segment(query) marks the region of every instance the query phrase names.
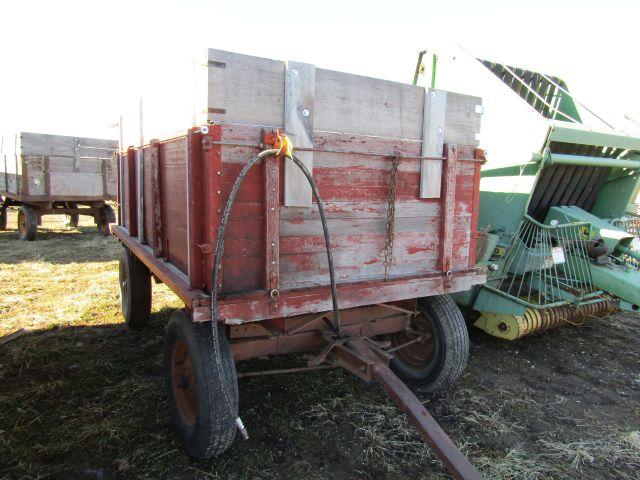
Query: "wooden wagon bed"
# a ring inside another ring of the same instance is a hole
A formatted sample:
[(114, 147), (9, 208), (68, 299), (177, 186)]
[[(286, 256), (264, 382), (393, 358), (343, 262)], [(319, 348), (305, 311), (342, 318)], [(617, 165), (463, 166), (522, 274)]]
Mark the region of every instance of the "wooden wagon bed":
[[(140, 149), (129, 148), (123, 170), (123, 224), (113, 232), (146, 263), (156, 276), (169, 283), (194, 313), (195, 320), (206, 320), (212, 253), (221, 211), (242, 165), (272, 141), (274, 131), (283, 127), (311, 171), (325, 203), (342, 306), (348, 307), (463, 290), (484, 281), (484, 272), (475, 267), (474, 252), (478, 183), (482, 156), (476, 151), (481, 112), (479, 98), (315, 68), (311, 65), (264, 59), (209, 49), (207, 111), (208, 128), (194, 128), (182, 137), (152, 142)], [(222, 272), (220, 313), (228, 324), (328, 310), (329, 301), (327, 260), (319, 217), (305, 179), (286, 162), (271, 160), (248, 174), (233, 209), (228, 229)], [(389, 179), (394, 157), (399, 159), (395, 205), (393, 262), (385, 273), (383, 250), (388, 237)], [(276, 288), (280, 294), (276, 302), (267, 294)]]
[(115, 153), (117, 149), (117, 142), (113, 140), (23, 132), (12, 135), (2, 137), (2, 154), (0, 158), (0, 195), (24, 202), (81, 201), (115, 200), (117, 193), (117, 173)]

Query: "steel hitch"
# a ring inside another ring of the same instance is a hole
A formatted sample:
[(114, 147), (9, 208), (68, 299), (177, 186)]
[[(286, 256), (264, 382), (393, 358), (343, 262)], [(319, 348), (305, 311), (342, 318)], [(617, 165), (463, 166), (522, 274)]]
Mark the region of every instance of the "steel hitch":
[(333, 338), (326, 335), (327, 345), (316, 357), (309, 361), (309, 367), (317, 367), (326, 362), (343, 368), (358, 377), (368, 382), (374, 381), (380, 384), (401, 410), (405, 413), (424, 441), (428, 443), (455, 479), (466, 480), (474, 480), (483, 478), (479, 472), (456, 446), (427, 410), (422, 403), (409, 388), (389, 367), (389, 362), (394, 356), (383, 350), (372, 340), (366, 337), (351, 337)]

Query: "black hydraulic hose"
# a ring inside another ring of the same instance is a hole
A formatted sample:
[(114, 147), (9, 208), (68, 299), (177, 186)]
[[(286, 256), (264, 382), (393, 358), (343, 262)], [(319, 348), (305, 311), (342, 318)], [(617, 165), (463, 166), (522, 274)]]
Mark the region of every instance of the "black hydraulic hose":
[[(238, 191), (247, 172), (258, 162), (269, 156), (274, 156), (278, 153), (278, 149), (270, 149), (260, 153), (247, 162), (238, 176), (231, 190), (221, 221), (217, 234), (216, 245), (214, 256), (214, 264), (211, 277), (211, 311), (212, 321), (217, 322), (217, 286), (219, 268), (224, 249), (224, 236), (229, 216)], [(337, 296), (337, 292), (330, 239), (323, 204), (315, 182), (311, 174), (304, 164), (294, 154), (289, 158), (302, 170), (310, 185), (319, 210), (326, 246), (334, 319), (333, 325), (336, 334), (342, 335)]]
[[(221, 366), (221, 358), (218, 333), (217, 297), (218, 279), (218, 274), (224, 249), (224, 235), (233, 204), (243, 180), (248, 171), (258, 162), (270, 156), (275, 156), (279, 153), (279, 149), (269, 149), (261, 152), (246, 163), (236, 179), (228, 198), (217, 233), (213, 270), (211, 274), (211, 313), (214, 354), (217, 363)], [(336, 336), (341, 337), (342, 331), (337, 298), (337, 292), (330, 239), (323, 204), (318, 191), (317, 186), (311, 174), (304, 164), (294, 154), (290, 158), (302, 170), (310, 185), (317, 204), (322, 224), (326, 247), (330, 280), (332, 302), (334, 318), (330, 325)], [(235, 416), (235, 411), (224, 381), (222, 371), (218, 368), (219, 381), (228, 407), (231, 415)], [(248, 439), (247, 433), (239, 417), (236, 416), (235, 421), (243, 436)]]

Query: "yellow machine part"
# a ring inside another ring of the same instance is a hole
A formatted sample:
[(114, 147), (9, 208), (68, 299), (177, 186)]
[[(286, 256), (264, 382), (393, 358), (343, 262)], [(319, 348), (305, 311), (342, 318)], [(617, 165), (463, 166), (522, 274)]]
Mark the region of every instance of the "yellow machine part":
[(536, 309), (532, 308), (527, 309), (523, 315), (515, 315), (486, 312), (481, 312), (481, 316), (474, 322), (475, 326), (496, 337), (510, 340), (514, 340), (533, 333), (540, 332), (568, 324), (581, 325), (586, 319), (607, 316), (618, 310), (616, 302), (610, 299), (603, 300), (577, 307), (570, 305), (557, 307)]

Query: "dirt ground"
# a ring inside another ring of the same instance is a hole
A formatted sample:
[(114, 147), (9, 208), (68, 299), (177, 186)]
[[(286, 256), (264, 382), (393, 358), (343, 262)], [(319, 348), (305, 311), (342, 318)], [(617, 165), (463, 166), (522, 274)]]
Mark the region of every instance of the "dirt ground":
[[(380, 389), (339, 371), (240, 379), (241, 415), (251, 435), (249, 442), (236, 438), (232, 448), (219, 458), (203, 462), (191, 460), (181, 449), (169, 420), (164, 391), (161, 354), (164, 324), (179, 302), (163, 285), (154, 286), (154, 314), (150, 327), (137, 333), (122, 326), (117, 287), (117, 257), (120, 247), (115, 239), (99, 237), (90, 219), (82, 217), (80, 229), (65, 230), (60, 217), (48, 217), (34, 242), (19, 242), (12, 211), (8, 231), (0, 232), (0, 336), (24, 327), (29, 334), (0, 347), (0, 479), (60, 478), (65, 479), (249, 479), (257, 478), (334, 479), (428, 479), (449, 478), (438, 461)], [(471, 328), (471, 356), (468, 369), (455, 389), (439, 396), (420, 396), (429, 410), (488, 479), (640, 479), (640, 317), (620, 314), (578, 327), (568, 327), (508, 343)], [(299, 355), (240, 363), (239, 372), (304, 365), (309, 356)]]

